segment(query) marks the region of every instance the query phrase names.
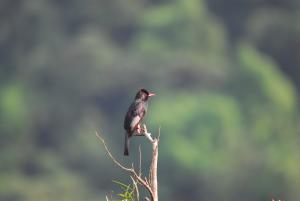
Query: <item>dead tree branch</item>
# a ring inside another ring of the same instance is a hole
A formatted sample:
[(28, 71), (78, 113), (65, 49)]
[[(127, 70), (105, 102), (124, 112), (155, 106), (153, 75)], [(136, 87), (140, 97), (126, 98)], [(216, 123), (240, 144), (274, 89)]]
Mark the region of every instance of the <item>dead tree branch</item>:
[[(96, 130), (96, 135), (103, 145), (109, 157), (113, 162), (115, 164), (120, 168), (125, 171), (129, 173), (135, 182), (140, 184), (142, 186), (148, 191), (150, 195), (150, 199), (146, 197), (146, 200), (157, 201), (158, 201), (158, 191), (157, 174), (158, 152), (158, 146), (159, 138), (157, 139), (155, 138), (153, 139), (147, 129), (145, 124), (144, 123), (143, 128), (144, 130), (143, 135), (151, 142), (153, 151), (152, 160), (149, 172), (149, 178), (144, 177), (146, 178), (144, 179), (142, 178), (141, 169), (141, 151), (139, 148), (140, 158), (139, 170), (138, 172), (134, 169), (133, 165), (133, 163), (131, 168), (126, 167), (119, 162), (111, 153), (106, 144), (105, 141), (101, 135)], [(159, 136), (160, 134), (160, 128), (159, 130)]]

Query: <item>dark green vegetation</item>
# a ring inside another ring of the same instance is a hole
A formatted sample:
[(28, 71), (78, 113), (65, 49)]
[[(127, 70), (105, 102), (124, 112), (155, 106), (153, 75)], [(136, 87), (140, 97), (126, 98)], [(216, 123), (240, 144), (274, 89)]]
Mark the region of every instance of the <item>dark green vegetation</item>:
[[(105, 200), (105, 194), (116, 188), (111, 179), (131, 182), (105, 155), (94, 134), (95, 129), (100, 129), (114, 153), (123, 159), (123, 116), (137, 89), (141, 87), (149, 88), (158, 94), (149, 104), (149, 111), (146, 121), (153, 134), (161, 124), (161, 135), (159, 165), (159, 186), (160, 200), (167, 201), (199, 200), (208, 201), (267, 201), (273, 197), (293, 201), (300, 199), (300, 129), (299, 100), (300, 78), (300, 1), (292, 0), (279, 1), (259, 0), (206, 0), (91, 0), (2, 0), (0, 4), (1, 13), (0, 26), (0, 201), (84, 201)], [(148, 167), (150, 146), (144, 139), (132, 139), (132, 158), (138, 157), (137, 144), (143, 143), (144, 168)]]

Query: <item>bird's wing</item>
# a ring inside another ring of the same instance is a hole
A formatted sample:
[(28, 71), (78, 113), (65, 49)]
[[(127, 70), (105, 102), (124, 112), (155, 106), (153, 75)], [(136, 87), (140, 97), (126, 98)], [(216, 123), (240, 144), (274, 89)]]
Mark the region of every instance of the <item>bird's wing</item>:
[(135, 103), (131, 105), (130, 112), (131, 110), (131, 115), (132, 117), (139, 116), (142, 118), (144, 117), (145, 113), (145, 108), (143, 102), (135, 102)]
[(141, 117), (137, 115), (138, 116), (133, 117), (132, 121), (131, 122), (130, 127), (132, 130), (135, 129), (135, 128), (141, 120)]
[(130, 125), (130, 128), (133, 129), (137, 126), (137, 125), (143, 118), (145, 114), (145, 108), (143, 103), (141, 102), (136, 102), (132, 105), (131, 109), (131, 113), (130, 115), (132, 118)]

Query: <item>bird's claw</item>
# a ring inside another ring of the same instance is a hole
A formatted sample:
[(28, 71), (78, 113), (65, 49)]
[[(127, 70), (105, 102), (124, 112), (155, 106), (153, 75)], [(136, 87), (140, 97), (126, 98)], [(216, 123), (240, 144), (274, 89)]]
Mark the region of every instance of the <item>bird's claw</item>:
[(142, 132), (140, 124), (138, 124), (136, 130), (138, 134), (141, 134), (141, 130)]
[(137, 135), (142, 136), (144, 133), (144, 128), (142, 128), (140, 124), (138, 124), (136, 130)]

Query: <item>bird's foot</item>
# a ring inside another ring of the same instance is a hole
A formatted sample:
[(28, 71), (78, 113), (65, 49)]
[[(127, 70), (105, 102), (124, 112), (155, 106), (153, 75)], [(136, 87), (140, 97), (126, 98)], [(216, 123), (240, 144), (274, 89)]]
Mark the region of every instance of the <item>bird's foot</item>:
[(139, 136), (143, 136), (144, 132), (143, 129), (140, 124), (138, 124), (135, 131), (136, 131), (136, 134), (134, 135)]
[(140, 124), (138, 124), (136, 130), (136, 131), (140, 136), (142, 133), (142, 129)]
[(149, 133), (145, 124), (144, 123), (142, 128), (140, 124), (138, 124), (137, 128), (136, 126), (136, 131), (134, 135), (137, 136), (144, 136), (149, 140), (152, 142), (154, 141), (152, 137), (150, 131)]

